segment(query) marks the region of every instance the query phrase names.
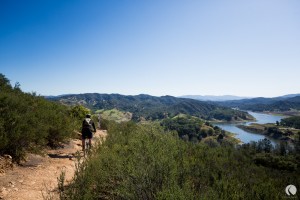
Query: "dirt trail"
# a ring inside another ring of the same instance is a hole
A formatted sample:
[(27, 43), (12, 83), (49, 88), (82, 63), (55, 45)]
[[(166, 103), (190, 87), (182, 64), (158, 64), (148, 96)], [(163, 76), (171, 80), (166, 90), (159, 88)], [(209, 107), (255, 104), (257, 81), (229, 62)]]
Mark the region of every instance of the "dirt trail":
[[(76, 159), (74, 156), (81, 148), (81, 140), (75, 139), (71, 141), (63, 148), (55, 150), (48, 150), (47, 152), (48, 156), (44, 157), (37, 155), (30, 154), (26, 163), (22, 166), (17, 166), (12, 170), (0, 175), (0, 199), (11, 200), (40, 200), (44, 199), (43, 194), (49, 197), (49, 194), (57, 197), (57, 186), (58, 182), (57, 179), (60, 175), (62, 171), (65, 171), (65, 178), (67, 183), (71, 180), (74, 174), (75, 170), (75, 165)], [(98, 129), (94, 136), (93, 142), (100, 138), (106, 138), (106, 131), (99, 131)]]

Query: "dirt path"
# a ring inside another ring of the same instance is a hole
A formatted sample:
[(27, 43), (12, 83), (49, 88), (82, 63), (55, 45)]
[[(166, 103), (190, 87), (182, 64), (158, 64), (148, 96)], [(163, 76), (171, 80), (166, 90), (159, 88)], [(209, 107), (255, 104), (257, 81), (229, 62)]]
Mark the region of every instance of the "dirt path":
[[(47, 151), (48, 156), (44, 157), (36, 155), (30, 154), (26, 163), (24, 163), (24, 166), (16, 166), (12, 171), (8, 171), (4, 174), (0, 174), (0, 199), (11, 200), (39, 200), (46, 199), (42, 196), (49, 196), (49, 195), (57, 197), (57, 186), (58, 182), (57, 179), (60, 175), (62, 171), (65, 171), (65, 175), (66, 183), (71, 180), (74, 174), (75, 170), (75, 165), (76, 159), (74, 156), (81, 148), (81, 140), (77, 139), (74, 139), (62, 149), (55, 150), (51, 150)], [(100, 131), (98, 129), (93, 140), (94, 141), (100, 138), (106, 138), (106, 131)]]

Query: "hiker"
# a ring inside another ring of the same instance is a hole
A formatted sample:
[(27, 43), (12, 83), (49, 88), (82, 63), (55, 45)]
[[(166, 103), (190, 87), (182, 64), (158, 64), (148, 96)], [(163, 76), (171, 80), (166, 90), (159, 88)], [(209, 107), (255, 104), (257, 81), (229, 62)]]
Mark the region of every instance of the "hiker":
[(85, 139), (88, 138), (89, 140), (89, 145), (91, 148), (91, 140), (93, 135), (92, 131), (96, 132), (95, 124), (94, 123), (92, 119), (91, 120), (91, 115), (89, 114), (87, 114), (85, 119), (83, 120), (82, 127), (82, 149), (84, 152), (85, 148)]

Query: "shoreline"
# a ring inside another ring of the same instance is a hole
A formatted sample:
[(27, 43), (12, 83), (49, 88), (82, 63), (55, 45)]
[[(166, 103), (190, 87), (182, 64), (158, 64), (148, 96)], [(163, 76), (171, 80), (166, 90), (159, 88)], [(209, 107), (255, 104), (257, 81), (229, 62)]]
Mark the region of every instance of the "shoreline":
[(271, 115), (285, 117), (283, 118), (294, 116), (300, 116), (300, 111), (249, 111), (251, 110), (247, 111), (248, 112), (252, 112), (256, 113), (265, 114)]
[[(250, 125), (237, 125), (237, 127), (245, 131), (247, 131), (251, 133), (257, 134), (272, 138), (273, 139), (280, 142), (281, 141), (286, 141), (294, 143), (295, 141), (294, 135), (296, 134), (295, 132), (300, 130), (296, 129), (292, 129), (284, 127), (279, 126), (279, 127), (276, 126), (271, 124), (252, 124)], [(268, 129), (273, 129), (276, 128), (278, 128), (279, 129), (275, 131), (268, 132)], [(294, 130), (289, 133), (286, 132), (290, 130)]]

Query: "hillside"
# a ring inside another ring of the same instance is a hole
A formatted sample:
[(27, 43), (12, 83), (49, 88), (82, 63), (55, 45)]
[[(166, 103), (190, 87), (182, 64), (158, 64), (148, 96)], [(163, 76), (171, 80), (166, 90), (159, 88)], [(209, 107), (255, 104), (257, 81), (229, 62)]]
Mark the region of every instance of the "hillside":
[(215, 95), (183, 95), (185, 96), (180, 96), (180, 98), (186, 98), (199, 100), (204, 101), (223, 101), (236, 100), (247, 99), (247, 97), (243, 97), (231, 95), (223, 95), (219, 96)]
[(268, 98), (264, 98), (260, 97), (260, 98), (247, 99), (231, 101), (219, 102), (214, 102), (218, 105), (229, 107), (236, 107), (243, 110), (260, 111), (288, 111), (292, 109), (299, 110), (300, 110), (300, 96), (297, 96), (288, 98), (290, 97), (283, 98), (285, 97)]
[(132, 122), (112, 123), (108, 125), (108, 136), (102, 144), (95, 149), (93, 156), (84, 163), (78, 165), (74, 178), (70, 184), (60, 188), (60, 192), (64, 199), (76, 200), (87, 199), (193, 199), (225, 199), (243, 199), (247, 200), (260, 199), (279, 199), (292, 198), (285, 193), (284, 187), (292, 184), (299, 188), (300, 183), (300, 162), (298, 145), (295, 149), (286, 151), (287, 147), (282, 143), (280, 147), (273, 148), (270, 140), (263, 140), (239, 146), (233, 146), (221, 140), (217, 142), (205, 137), (204, 142), (198, 143), (186, 142), (178, 138), (176, 134), (153, 124), (140, 124)]
[(117, 94), (108, 94), (89, 93), (85, 94), (68, 95), (53, 97), (49, 100), (58, 101), (67, 105), (72, 105), (81, 104), (95, 111), (96, 110), (103, 109), (107, 110), (115, 108), (124, 111), (133, 113), (133, 119), (137, 120), (142, 117), (146, 119), (163, 119), (167, 115), (170, 117), (178, 115), (180, 113), (187, 114), (199, 117), (203, 119), (210, 120), (214, 119), (231, 121), (232, 120), (244, 120), (251, 119), (251, 116), (246, 113), (210, 103), (200, 101), (191, 99), (179, 98), (168, 96), (157, 97), (143, 94), (132, 96), (128, 96)]

